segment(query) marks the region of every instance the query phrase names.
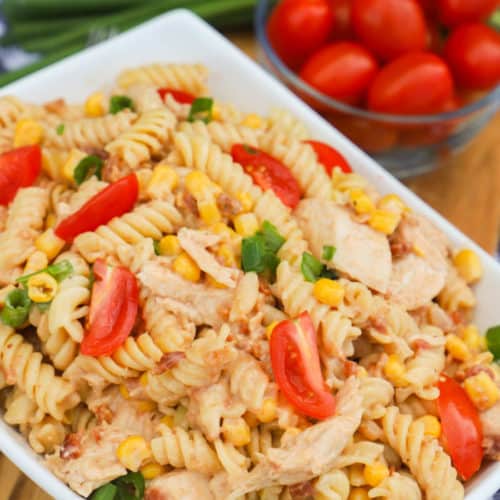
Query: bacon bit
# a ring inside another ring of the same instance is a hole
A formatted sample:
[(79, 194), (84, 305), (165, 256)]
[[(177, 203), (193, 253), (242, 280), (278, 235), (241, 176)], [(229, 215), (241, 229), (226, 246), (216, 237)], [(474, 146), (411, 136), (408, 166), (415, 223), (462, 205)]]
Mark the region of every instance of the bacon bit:
[(175, 367), (181, 360), (185, 358), (185, 352), (175, 351), (164, 354), (160, 360), (157, 364), (153, 371), (154, 374), (161, 374)]
[(185, 191), (182, 198), (182, 202), (185, 208), (192, 214), (196, 217), (199, 217), (199, 212), (196, 200), (193, 195), (192, 196), (189, 192)]
[(105, 422), (109, 424), (112, 421), (113, 417), (113, 413), (107, 405), (103, 404), (98, 406), (97, 406), (94, 411), (99, 423)]
[(102, 439), (102, 430), (99, 428), (97, 427), (92, 430), (92, 434), (96, 443), (99, 443)]
[(45, 103), (43, 106), (47, 112), (55, 114), (59, 114), (63, 113), (67, 105), (64, 99), (60, 98)]
[(71, 433), (66, 436), (64, 440), (63, 445), (60, 451), (60, 458), (66, 460), (71, 459), (75, 459), (80, 457), (82, 452), (81, 445), (81, 435), (77, 433)]
[(358, 364), (349, 360), (344, 360), (344, 374), (346, 378), (352, 376), (356, 376), (358, 372)]
[(465, 379), (476, 375), (482, 372), (486, 373), (494, 382), (495, 380), (495, 373), (490, 367), (478, 365), (476, 365), (466, 369), (464, 376)]
[(423, 339), (415, 339), (412, 343), (412, 348), (415, 350), (424, 350), (429, 349), (433, 346)]
[(237, 200), (231, 197), (225, 193), (220, 193), (217, 197), (216, 201), (218, 207), (222, 213), (223, 216), (230, 217), (237, 214), (241, 212), (242, 208), (241, 203)]
[(450, 313), (450, 317), (451, 319), (455, 325), (462, 325), (465, 323), (465, 319), (464, 314), (462, 311), (458, 310)]
[(490, 436), (484, 438), (482, 444), (486, 457), (496, 461), (500, 460), (500, 437), (494, 437)]
[(414, 251), (413, 245), (407, 242), (398, 240), (390, 241), (390, 249), (393, 257), (398, 258), (403, 257)]
[(272, 296), (273, 294), (270, 285), (266, 282), (262, 280), (259, 280), (259, 292), (267, 296)]
[(383, 317), (379, 316), (376, 316), (368, 318), (373, 328), (381, 333), (387, 333), (387, 323)]
[(314, 489), (311, 481), (307, 481), (288, 486), (290, 495), (293, 500), (312, 500), (314, 497)]

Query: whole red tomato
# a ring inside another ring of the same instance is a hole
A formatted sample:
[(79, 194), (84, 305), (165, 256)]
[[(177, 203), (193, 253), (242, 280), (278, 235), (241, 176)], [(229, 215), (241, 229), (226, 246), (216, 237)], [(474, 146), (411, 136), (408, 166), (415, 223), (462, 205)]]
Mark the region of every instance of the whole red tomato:
[(384, 60), (391, 60), (407, 52), (425, 50), (427, 43), (427, 32), (425, 18), (422, 8), (416, 0), (353, 0), (352, 7), (352, 22), (355, 32), (364, 45), (380, 58)]
[(334, 22), (334, 26), (332, 38), (335, 40), (350, 40), (354, 38), (354, 34), (352, 28), (351, 18), (352, 0), (332, 0), (335, 21)]
[(452, 27), (465, 23), (481, 21), (487, 17), (499, 4), (498, 0), (436, 0), (438, 12), (438, 16), (441, 22), (446, 25)]
[(300, 77), (311, 86), (323, 93), (333, 98), (352, 104), (358, 103), (363, 97), (375, 77), (378, 70), (378, 65), (375, 59), (367, 49), (357, 43), (347, 42), (338, 42), (325, 46), (311, 56), (300, 71)]
[(453, 80), (449, 69), (445, 62), (435, 54), (424, 52), (407, 54), (391, 62), (381, 70), (375, 79), (369, 91), (368, 98), (368, 108), (374, 111), (396, 114), (406, 114), (411, 115), (433, 113), (441, 110), (443, 104), (453, 97)]
[(444, 48), (444, 55), (459, 85), (466, 88), (484, 90), (492, 87), (500, 82), (500, 35), (492, 29), (481, 23), (461, 25), (450, 36)]
[(327, 0), (284, 0), (275, 7), (268, 21), (267, 31), (270, 42), (274, 49), (287, 66), (293, 69), (298, 69), (307, 58), (311, 54), (327, 42), (334, 25), (334, 16), (331, 3)]

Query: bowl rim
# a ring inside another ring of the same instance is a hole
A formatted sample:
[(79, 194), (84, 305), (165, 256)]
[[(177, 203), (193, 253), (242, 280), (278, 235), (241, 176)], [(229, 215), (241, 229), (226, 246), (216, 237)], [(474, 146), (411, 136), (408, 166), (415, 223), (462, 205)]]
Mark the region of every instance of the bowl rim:
[(434, 114), (414, 115), (399, 115), (375, 112), (352, 106), (323, 94), (299, 78), (297, 74), (287, 67), (272, 47), (267, 35), (266, 25), (269, 9), (272, 3), (270, 0), (258, 0), (254, 14), (254, 27), (256, 35), (265, 55), (276, 68), (280, 76), (289, 84), (325, 105), (336, 110), (369, 120), (388, 124), (429, 125), (441, 123), (445, 121), (452, 121), (469, 116), (474, 113), (491, 107), (490, 111), (495, 111), (500, 108), (500, 83), (487, 94), (478, 100), (456, 110)]

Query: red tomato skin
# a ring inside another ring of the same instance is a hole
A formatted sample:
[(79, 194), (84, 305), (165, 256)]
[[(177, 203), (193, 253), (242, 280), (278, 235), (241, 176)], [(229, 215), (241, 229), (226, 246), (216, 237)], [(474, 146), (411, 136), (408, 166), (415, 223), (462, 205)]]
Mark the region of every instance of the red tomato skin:
[(18, 190), (23, 187), (27, 187), (32, 185), (40, 173), (42, 161), (41, 149), (39, 145), (27, 146), (14, 149), (0, 155), (0, 205), (7, 206), (14, 198)]
[(477, 410), (465, 391), (456, 381), (442, 374), (438, 386), (440, 395), (437, 401), (438, 410), (441, 420), (443, 436), (447, 449), (457, 470), (464, 480), (471, 478), (480, 467), (483, 458), (482, 437), (482, 427)]
[(304, 142), (311, 145), (315, 152), (318, 160), (323, 166), (328, 175), (331, 175), (335, 167), (339, 167), (344, 173), (351, 173), (352, 169), (346, 159), (335, 149), (327, 144), (317, 141), (309, 140)]
[(378, 71), (378, 63), (369, 51), (359, 44), (352, 42), (337, 42), (323, 47), (309, 58), (302, 68), (299, 74), (302, 79), (317, 90), (335, 99), (351, 104), (357, 104), (362, 100)]
[(383, 68), (374, 81), (368, 93), (368, 108), (374, 111), (388, 113), (409, 115), (433, 113), (440, 110), (445, 102), (452, 98), (454, 90), (451, 73), (445, 62), (435, 54), (424, 52), (406, 54), (393, 61)]
[(94, 273), (96, 277), (92, 290), (89, 318), (89, 324), (80, 348), (82, 354), (90, 356), (110, 356), (124, 343), (131, 332), (136, 320), (138, 309), (138, 287), (136, 278), (129, 270), (123, 267), (110, 268), (99, 258), (94, 265)]
[(422, 8), (416, 0), (353, 0), (352, 13), (352, 22), (355, 33), (361, 42), (378, 57), (383, 60), (391, 60), (409, 52), (425, 50), (428, 39), (425, 17)]
[(274, 9), (269, 18), (267, 26), (268, 37), (273, 48), (286, 65), (295, 70), (299, 68), (309, 55), (326, 43), (332, 31), (334, 24), (334, 14), (329, 0), (282, 0)]
[(65, 219), (56, 227), (55, 232), (56, 235), (67, 242), (71, 242), (75, 237), (84, 232), (93, 231), (101, 225), (107, 224), (112, 218), (120, 216), (130, 211), (134, 206), (138, 198), (139, 187), (137, 178), (135, 174), (131, 174), (110, 185), (93, 197), (76, 212)]
[(352, 7), (352, 0), (332, 0), (334, 15), (334, 27), (332, 35), (332, 40), (352, 40), (354, 36), (351, 19)]
[(163, 101), (168, 93), (178, 102), (184, 104), (192, 104), (196, 97), (190, 93), (178, 90), (167, 88), (159, 88), (157, 91)]
[[(295, 320), (285, 320), (276, 325), (272, 332), (270, 342), (271, 361), (274, 376), (279, 388), (288, 400), (300, 413), (316, 419), (324, 419), (334, 415), (336, 406), (335, 399), (325, 384), (322, 376), (317, 344), (316, 332), (308, 312), (304, 312)], [(290, 359), (290, 353), (296, 354)]]
[(231, 153), (233, 160), (241, 165), (247, 174), (251, 176), (255, 184), (265, 190), (272, 189), (285, 205), (292, 209), (296, 207), (300, 200), (301, 196), (301, 192), (299, 184), (288, 168), (276, 159), (269, 155), (257, 149), (241, 144), (234, 144), (231, 149)]
[(481, 90), (487, 90), (500, 82), (500, 34), (482, 23), (460, 25), (447, 40), (444, 50), (444, 56), (450, 66), (458, 85), (468, 89)]
[(464, 23), (477, 22), (481, 21), (487, 18), (499, 4), (498, 0), (436, 0), (439, 20), (447, 26), (454, 27)]

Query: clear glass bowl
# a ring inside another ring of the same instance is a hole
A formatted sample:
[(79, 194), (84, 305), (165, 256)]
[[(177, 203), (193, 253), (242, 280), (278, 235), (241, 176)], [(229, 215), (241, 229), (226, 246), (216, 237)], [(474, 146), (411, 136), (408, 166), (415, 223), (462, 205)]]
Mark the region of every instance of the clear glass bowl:
[(445, 159), (464, 148), (490, 120), (500, 106), (500, 85), (486, 94), (465, 96), (470, 103), (458, 110), (431, 115), (407, 116), (377, 113), (354, 107), (326, 96), (304, 82), (281, 61), (268, 40), (266, 29), (267, 19), (276, 1), (260, 0), (257, 5), (255, 13), (255, 32), (260, 45), (259, 61), (271, 72), (308, 103), (315, 103), (314, 107), (321, 110), (321, 114), (339, 130), (357, 144), (392, 173), (401, 178), (419, 174), (434, 168)]

